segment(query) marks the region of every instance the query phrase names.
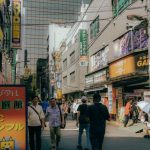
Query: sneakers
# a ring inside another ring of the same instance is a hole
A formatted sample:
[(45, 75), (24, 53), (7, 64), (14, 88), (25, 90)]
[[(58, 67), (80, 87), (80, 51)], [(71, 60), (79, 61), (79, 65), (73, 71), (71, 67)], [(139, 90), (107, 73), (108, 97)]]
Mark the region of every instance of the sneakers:
[(80, 144), (79, 146), (78, 144), (77, 149), (82, 150), (82, 146)]

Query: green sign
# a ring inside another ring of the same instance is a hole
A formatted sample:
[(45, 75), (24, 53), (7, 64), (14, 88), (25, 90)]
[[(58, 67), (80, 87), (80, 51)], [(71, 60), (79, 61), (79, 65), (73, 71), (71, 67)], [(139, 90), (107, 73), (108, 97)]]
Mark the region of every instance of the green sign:
[(88, 45), (88, 41), (87, 30), (83, 29), (81, 29), (80, 32), (80, 56), (87, 56), (88, 54), (88, 47), (87, 49)]
[(113, 13), (114, 17), (118, 16), (119, 14), (131, 4), (137, 0), (114, 0), (112, 1), (112, 5)]

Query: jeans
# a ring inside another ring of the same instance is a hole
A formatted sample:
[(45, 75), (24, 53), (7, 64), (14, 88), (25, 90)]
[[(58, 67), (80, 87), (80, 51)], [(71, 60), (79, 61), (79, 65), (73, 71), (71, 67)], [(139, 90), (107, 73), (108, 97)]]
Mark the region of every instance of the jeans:
[(125, 115), (124, 123), (124, 127), (126, 127), (130, 118), (130, 116), (129, 115)]
[(86, 132), (86, 147), (89, 148), (90, 148), (90, 144), (89, 131), (90, 125), (88, 124), (79, 124), (79, 130), (78, 141), (78, 145), (80, 145), (81, 147), (82, 143), (82, 137), (83, 131), (85, 128)]
[(60, 127), (50, 127), (50, 132), (51, 144), (52, 148), (54, 146), (55, 147), (59, 144), (61, 136), (61, 134)]
[[(30, 150), (41, 150), (41, 126), (31, 126), (27, 127), (29, 128), (29, 140)], [(34, 137), (34, 136), (36, 136), (36, 143)]]

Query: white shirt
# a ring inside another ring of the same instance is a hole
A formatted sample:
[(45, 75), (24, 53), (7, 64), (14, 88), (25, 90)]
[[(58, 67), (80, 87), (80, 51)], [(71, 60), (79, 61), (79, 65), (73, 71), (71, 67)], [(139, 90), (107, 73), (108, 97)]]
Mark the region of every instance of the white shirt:
[[(41, 124), (40, 120), (41, 119), (44, 119), (45, 117), (41, 106), (39, 105), (36, 106), (36, 107), (32, 105), (31, 105), (39, 114), (39, 115), (38, 117), (38, 115), (29, 105), (28, 108), (28, 126), (41, 126)], [(39, 117), (40, 115), (40, 118), (39, 120)]]

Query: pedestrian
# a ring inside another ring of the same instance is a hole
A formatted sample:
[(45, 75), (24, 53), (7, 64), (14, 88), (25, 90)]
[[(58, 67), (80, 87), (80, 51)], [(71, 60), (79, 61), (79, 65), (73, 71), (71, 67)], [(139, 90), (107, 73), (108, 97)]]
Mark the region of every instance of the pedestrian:
[(90, 106), (89, 105), (88, 111), (88, 115), (90, 119), (90, 140), (92, 148), (92, 150), (102, 150), (102, 146), (104, 138), (106, 125), (106, 120), (110, 120), (110, 118), (108, 110), (106, 106), (99, 102), (101, 101), (101, 97), (99, 93), (95, 93), (93, 96), (93, 102), (94, 104)]
[[(32, 99), (32, 103), (29, 107), (28, 105), (28, 122), (29, 136), (29, 140), (30, 150), (41, 150), (41, 126), (43, 130), (44, 128), (44, 119), (45, 117), (41, 106), (39, 105), (38, 104), (39, 100), (38, 96), (36, 96)], [(33, 138), (36, 136), (36, 139)]]
[(78, 144), (77, 148), (80, 149), (82, 149), (82, 136), (84, 128), (86, 131), (86, 146), (85, 150), (89, 150), (90, 149), (90, 145), (89, 132), (90, 125), (89, 123), (88, 110), (87, 99), (84, 95), (81, 99), (82, 103), (81, 106), (80, 104), (77, 110), (78, 114), (77, 112), (77, 127), (79, 123), (79, 129), (78, 140)]
[(64, 126), (64, 113), (61, 109), (59, 105), (56, 103), (56, 99), (55, 98), (51, 98), (49, 102), (50, 104), (51, 105), (47, 108), (46, 113), (46, 121), (48, 117), (49, 122), (50, 134), (51, 141), (51, 145), (52, 149), (56, 150), (57, 149), (55, 148), (59, 146), (60, 138), (61, 140), (61, 135), (60, 126)]
[(64, 121), (66, 127), (66, 121), (68, 113), (68, 105), (66, 101), (64, 100), (66, 99), (62, 99), (62, 101), (61, 108), (64, 113)]
[(125, 109), (124, 123), (124, 127), (126, 127), (130, 118), (131, 110), (131, 108), (132, 104), (131, 106), (132, 100), (133, 99), (129, 98), (126, 104)]
[(136, 105), (136, 102), (133, 102), (131, 109), (132, 119), (131, 117), (132, 120), (132, 124), (129, 126), (131, 126), (138, 122), (138, 120), (139, 114), (138, 109)]
[(77, 100), (74, 100), (73, 104), (72, 105), (73, 116), (73, 120), (76, 120), (77, 112), (77, 106), (76, 108), (77, 104)]
[(46, 110), (49, 105), (48, 99), (45, 98), (42, 102), (41, 104), (42, 106), (43, 112), (46, 113)]

